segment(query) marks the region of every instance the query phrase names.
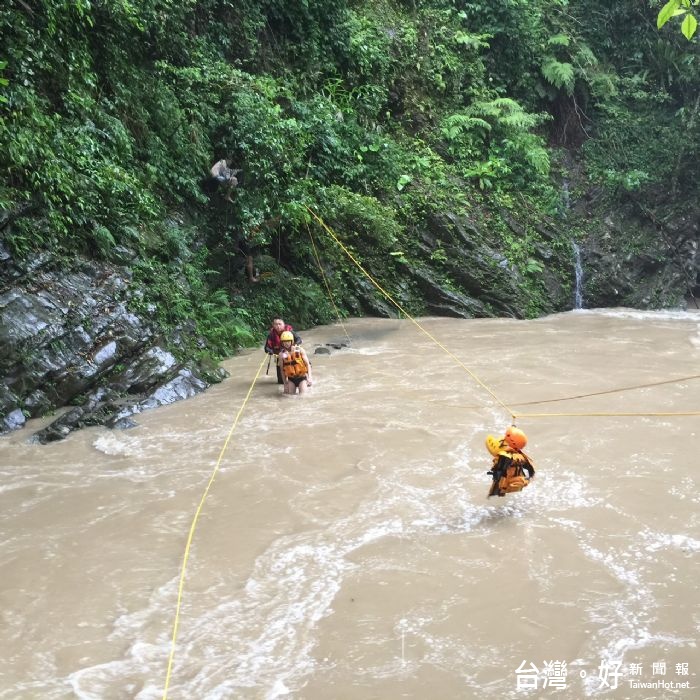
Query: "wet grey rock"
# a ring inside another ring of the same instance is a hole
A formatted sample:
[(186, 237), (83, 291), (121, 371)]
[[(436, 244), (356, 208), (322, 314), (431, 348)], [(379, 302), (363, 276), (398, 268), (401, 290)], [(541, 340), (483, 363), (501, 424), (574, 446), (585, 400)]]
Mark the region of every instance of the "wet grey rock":
[(169, 375), (177, 365), (176, 359), (170, 352), (159, 346), (155, 346), (146, 350), (125, 367), (121, 374), (115, 377), (115, 384), (125, 391), (132, 393), (140, 393), (145, 392)]
[(52, 423), (51, 425), (35, 433), (33, 437), (34, 440), (42, 443), (46, 443), (62, 439), (68, 436), (72, 430), (73, 430), (86, 424), (80, 420), (85, 416), (86, 410), (78, 407), (70, 410)]
[[(466, 318), (492, 316), (507, 316), (522, 318), (532, 313), (533, 303), (529, 295), (538, 294), (536, 307), (545, 314), (570, 308), (574, 278), (574, 267), (569, 248), (557, 244), (562, 237), (551, 222), (527, 223), (541, 235), (541, 240), (528, 244), (530, 251), (529, 268), (519, 270), (500, 249), (505, 224), (515, 239), (527, 237), (532, 233), (515, 216), (505, 210), (496, 215), (491, 214), (495, 228), (500, 228), (498, 236), (484, 218), (479, 222), (450, 212), (439, 213), (414, 226), (411, 232), (416, 245), (410, 256), (392, 258), (390, 280), (386, 279), (387, 265), (382, 269), (367, 268), (391, 293), (395, 301), (412, 312)], [(385, 298), (366, 277), (353, 277), (354, 297), (346, 295), (345, 301), (352, 314), (385, 317), (397, 317), (398, 308)]]
[(189, 368), (184, 368), (179, 371), (177, 376), (165, 384), (161, 385), (152, 395), (148, 400), (157, 402), (156, 405), (163, 405), (173, 403), (183, 399), (190, 398), (208, 387), (207, 383), (203, 381), (193, 374)]
[(321, 346), (314, 348), (314, 354), (323, 354), (330, 355), (331, 351), (329, 347)]
[(128, 430), (133, 428), (138, 427), (138, 423), (127, 416), (123, 418), (115, 419), (110, 419), (107, 423), (108, 427), (115, 429), (122, 430)]
[(24, 426), (26, 419), (22, 410), (20, 409), (15, 409), (6, 416), (3, 421), (5, 428), (5, 430), (10, 431), (18, 429)]
[(391, 318), (396, 316), (396, 308), (382, 297), (377, 291), (375, 287), (364, 277), (360, 277), (353, 280), (356, 288), (357, 299), (352, 312), (359, 315), (367, 314), (383, 318)]
[[(426, 258), (430, 258), (440, 247), (446, 256), (441, 266), (431, 264), (413, 270), (422, 293), (428, 297), (428, 309), (430, 313), (465, 318), (503, 315), (522, 317), (526, 302), (522, 290), (522, 279), (519, 271), (511, 267), (506, 257), (493, 246), (486, 233), (466, 217), (459, 217), (451, 213), (433, 216), (428, 222), (428, 228), (421, 233), (419, 247)], [(438, 274), (440, 267), (444, 272)], [(517, 228), (516, 222), (511, 222)]]
[(693, 308), (692, 297), (700, 292), (700, 260), (697, 252), (700, 236), (697, 223), (700, 218), (700, 207), (687, 209), (687, 215), (661, 223), (652, 216), (644, 215), (645, 208), (632, 208), (601, 215), (599, 226), (593, 227), (587, 239), (580, 243), (586, 307), (601, 307), (624, 306), (635, 308), (653, 308), (686, 307), (688, 297)]
[(483, 303), (465, 294), (447, 289), (429, 268), (421, 267), (416, 270), (417, 276), (417, 283), (425, 298), (427, 311), (431, 314), (461, 318), (486, 317), (490, 315), (489, 311)]
[[(128, 425), (127, 417), (146, 409), (190, 397), (227, 375), (224, 369), (213, 367), (201, 368), (180, 364), (157, 336), (158, 331), (150, 319), (137, 316), (128, 307), (129, 299), (135, 295), (129, 270), (110, 263), (77, 259), (71, 270), (51, 269), (43, 255), (21, 265), (11, 261), (0, 269), (0, 433), (21, 428), (25, 423), (25, 416), (37, 417), (71, 404), (77, 404), (35, 435), (41, 443), (61, 439), (73, 430), (89, 425)], [(180, 329), (177, 340), (182, 346), (185, 333), (192, 333), (192, 328)]]
[(173, 378), (162, 384), (146, 397), (122, 401), (117, 411), (114, 412), (106, 422), (108, 426), (113, 428), (130, 427), (136, 425), (129, 417), (152, 408), (173, 403), (177, 401), (192, 397), (208, 388), (209, 384), (205, 381), (195, 372), (189, 368), (181, 368)]

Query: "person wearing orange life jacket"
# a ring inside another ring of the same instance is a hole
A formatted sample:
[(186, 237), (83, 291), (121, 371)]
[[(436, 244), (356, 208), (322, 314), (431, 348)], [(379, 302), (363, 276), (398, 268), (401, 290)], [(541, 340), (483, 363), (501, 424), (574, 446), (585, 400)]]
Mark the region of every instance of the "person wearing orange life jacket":
[[(301, 345), (302, 341), (301, 337), (296, 333), (291, 325), (286, 324), (284, 320), (280, 317), (276, 317), (272, 320), (272, 324), (264, 345), (264, 349), (267, 354), (274, 355), (279, 355), (281, 344), (281, 334), (285, 331), (292, 332), (294, 345)], [(283, 378), (279, 364), (276, 361), (277, 373), (277, 384), (283, 384)]]
[(312, 384), (311, 364), (304, 349), (294, 343), (294, 334), (290, 331), (283, 331), (280, 336), (281, 346), (278, 356), (278, 366), (283, 377), (284, 387), (284, 394), (292, 395), (296, 392), (303, 395)]
[(487, 497), (496, 496), (504, 497), (508, 493), (519, 492), (528, 485), (530, 481), (535, 475), (534, 465), (529, 457), (522, 451), (527, 443), (527, 438), (524, 432), (512, 425), (506, 431), (504, 437), (500, 440), (491, 435), (486, 437), (486, 446), (493, 458), (492, 469), (486, 473), (491, 475), (493, 481)]

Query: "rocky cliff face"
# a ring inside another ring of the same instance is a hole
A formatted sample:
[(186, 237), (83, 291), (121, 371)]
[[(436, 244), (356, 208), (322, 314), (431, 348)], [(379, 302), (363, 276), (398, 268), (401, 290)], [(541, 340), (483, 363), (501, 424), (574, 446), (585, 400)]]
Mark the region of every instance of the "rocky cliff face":
[[(7, 250), (0, 245), (0, 433), (22, 427), (27, 418), (41, 416), (63, 406), (71, 407), (34, 437), (43, 442), (63, 438), (73, 429), (87, 425), (129, 426), (132, 416), (144, 409), (173, 402), (196, 394), (222, 378), (223, 369), (207, 373), (192, 363), (178, 361), (169, 349), (177, 349), (178, 338), (161, 339), (153, 323), (129, 311), (128, 301), (140, 292), (132, 287), (129, 269), (77, 257), (70, 268), (59, 266), (46, 254), (21, 264), (14, 261)], [(180, 333), (194, 333), (193, 327), (180, 329)]]
[(633, 203), (613, 211), (604, 208), (594, 213), (588, 213), (586, 225), (589, 234), (581, 243), (584, 292), (584, 305), (589, 308), (622, 306), (643, 309), (697, 307), (700, 303), (700, 207), (691, 205), (680, 213), (663, 215)]
[[(412, 271), (426, 303), (428, 313), (466, 318), (494, 316), (507, 316), (522, 318), (532, 315), (531, 302), (537, 297), (537, 313), (549, 313), (571, 308), (574, 279), (572, 254), (569, 245), (555, 245), (556, 237), (546, 225), (541, 225), (532, 233), (540, 241), (533, 245), (529, 268), (511, 262), (500, 248), (493, 233), (482, 223), (478, 224), (467, 218), (447, 213), (430, 218), (427, 228), (420, 233), (419, 247), (425, 264)], [(506, 212), (500, 212), (496, 218), (512, 239), (525, 242), (527, 235), (523, 225)], [(434, 262), (435, 252), (439, 247), (443, 252), (443, 259), (438, 263)]]

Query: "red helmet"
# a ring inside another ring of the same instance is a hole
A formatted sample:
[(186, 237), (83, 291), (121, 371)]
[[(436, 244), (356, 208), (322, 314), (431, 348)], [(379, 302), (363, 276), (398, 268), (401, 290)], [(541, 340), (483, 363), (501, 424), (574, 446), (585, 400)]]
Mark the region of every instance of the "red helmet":
[(527, 437), (524, 432), (515, 426), (511, 426), (506, 430), (504, 438), (505, 443), (512, 449), (517, 450), (521, 450), (527, 445)]

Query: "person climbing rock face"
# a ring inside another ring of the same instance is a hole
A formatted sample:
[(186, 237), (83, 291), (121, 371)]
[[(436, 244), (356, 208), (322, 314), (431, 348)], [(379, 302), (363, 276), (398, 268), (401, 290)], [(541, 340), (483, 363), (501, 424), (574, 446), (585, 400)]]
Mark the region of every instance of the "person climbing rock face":
[(304, 349), (294, 344), (294, 334), (290, 331), (283, 331), (280, 337), (281, 347), (278, 357), (278, 365), (282, 372), (284, 387), (284, 394), (291, 395), (298, 393), (303, 395), (312, 384), (311, 365)]
[(238, 169), (234, 170), (230, 168), (227, 159), (221, 159), (213, 165), (210, 172), (213, 179), (217, 181), (222, 187), (224, 191), (224, 197), (227, 201), (232, 202), (232, 190), (238, 186), (238, 180), (236, 176), (241, 171)]

